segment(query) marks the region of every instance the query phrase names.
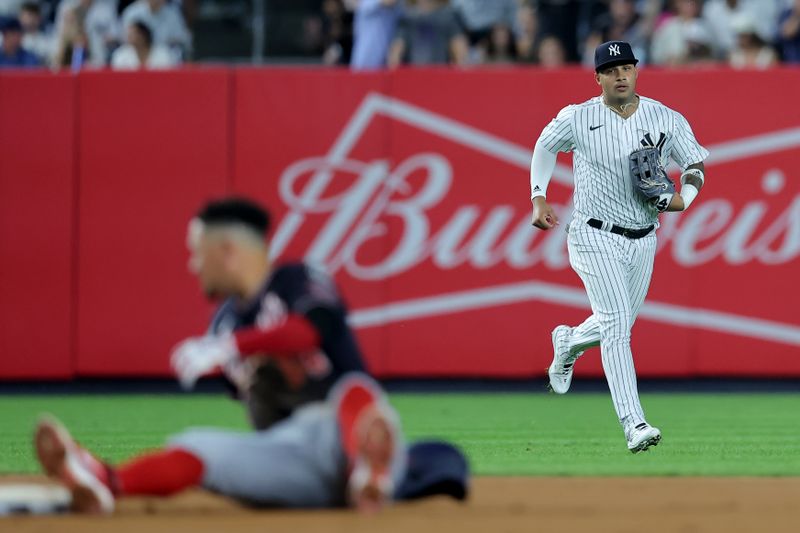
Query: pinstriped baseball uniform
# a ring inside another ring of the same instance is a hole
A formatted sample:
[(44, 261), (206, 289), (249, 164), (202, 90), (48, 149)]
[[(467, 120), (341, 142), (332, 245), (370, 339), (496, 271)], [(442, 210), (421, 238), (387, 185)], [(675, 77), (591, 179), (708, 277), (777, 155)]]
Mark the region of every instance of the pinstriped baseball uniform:
[[(568, 228), (568, 248), (571, 266), (582, 279), (594, 313), (585, 322), (572, 330), (569, 341), (573, 353), (600, 344), (603, 366), (618, 417), (625, 430), (645, 421), (637, 390), (636, 377), (630, 345), (630, 330), (649, 288), (656, 246), (655, 230), (643, 238), (633, 239), (603, 230), (615, 225), (630, 229), (640, 229), (658, 225), (658, 212), (641, 199), (631, 180), (628, 157), (634, 150), (647, 146), (659, 146), (664, 165), (671, 157), (682, 169), (706, 159), (708, 151), (698, 144), (688, 123), (681, 114), (652, 99), (641, 97), (636, 111), (626, 120), (606, 106), (600, 96), (580, 104), (567, 106), (543, 130), (538, 142), (551, 152), (574, 151), (574, 214)], [(586, 224), (591, 219), (603, 221), (603, 229), (597, 229)]]

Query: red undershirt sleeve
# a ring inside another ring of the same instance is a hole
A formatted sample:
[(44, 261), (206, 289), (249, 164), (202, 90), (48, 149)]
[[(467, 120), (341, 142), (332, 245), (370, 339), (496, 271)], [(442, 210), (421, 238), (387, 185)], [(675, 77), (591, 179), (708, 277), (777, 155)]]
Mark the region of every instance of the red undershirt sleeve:
[(321, 343), (320, 335), (310, 321), (303, 316), (296, 314), (289, 314), (286, 320), (281, 325), (267, 329), (261, 329), (254, 327), (237, 330), (234, 335), (239, 352), (244, 359), (249, 356), (267, 353), (272, 356), (291, 357), (318, 348)]

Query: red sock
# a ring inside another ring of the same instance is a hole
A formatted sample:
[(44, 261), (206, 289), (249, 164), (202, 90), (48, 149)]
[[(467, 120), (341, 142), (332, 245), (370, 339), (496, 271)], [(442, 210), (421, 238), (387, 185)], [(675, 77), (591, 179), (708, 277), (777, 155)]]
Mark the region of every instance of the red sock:
[(121, 495), (148, 495), (167, 496), (197, 485), (201, 483), (204, 467), (200, 459), (189, 451), (173, 448), (144, 455), (116, 468), (116, 480), (118, 484), (118, 490)]
[(356, 382), (348, 386), (341, 399), (338, 410), (338, 417), (341, 435), (346, 455), (351, 459), (356, 456), (358, 446), (357, 435), (355, 428), (359, 416), (367, 408), (375, 404), (377, 399), (373, 390), (361, 383)]

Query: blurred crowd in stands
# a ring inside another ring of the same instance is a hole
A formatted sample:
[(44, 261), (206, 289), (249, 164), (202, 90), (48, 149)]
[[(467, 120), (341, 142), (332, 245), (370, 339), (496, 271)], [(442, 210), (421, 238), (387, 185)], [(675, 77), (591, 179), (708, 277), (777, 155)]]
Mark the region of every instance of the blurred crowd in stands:
[(800, 0), (357, 0), (325, 0), (323, 8), (323, 27), (327, 28), (324, 56), (326, 63), (348, 63), (355, 69), (391, 68), (404, 64), (419, 65), (448, 63), (456, 65), (529, 63), (551, 68), (571, 64), (592, 65), (594, 48), (600, 43), (611, 40), (629, 40), (642, 63), (664, 66), (726, 64), (739, 68), (766, 68), (781, 62), (800, 63)]
[(0, 49), (0, 66), (48, 66), (56, 70), (64, 68), (75, 70), (87, 67), (101, 68), (109, 66), (115, 69), (169, 68), (179, 64), (191, 55), (192, 39), (183, 10), (193, 3), (162, 0), (0, 0), (0, 26), (2, 38)]
[[(729, 65), (736, 68), (767, 68), (778, 63), (800, 63), (800, 0), (304, 0), (303, 4), (312, 6), (302, 20), (302, 47), (328, 65), (348, 65), (357, 70), (391, 68), (406, 65), (489, 65), (534, 64), (549, 69), (571, 64), (592, 65), (594, 47), (607, 40), (628, 40), (643, 64), (667, 66)], [(192, 20), (202, 0), (0, 0), (0, 66), (46, 66), (55, 70), (110, 67), (116, 69), (169, 68), (193, 59)], [(260, 0), (273, 22), (280, 24), (285, 2)], [(246, 1), (252, 10), (259, 0)]]

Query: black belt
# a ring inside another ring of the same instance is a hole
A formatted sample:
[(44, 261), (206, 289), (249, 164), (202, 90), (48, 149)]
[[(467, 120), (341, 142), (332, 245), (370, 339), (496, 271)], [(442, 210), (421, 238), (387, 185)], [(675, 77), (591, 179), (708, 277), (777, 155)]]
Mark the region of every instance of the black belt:
[[(609, 230), (612, 233), (620, 235), (630, 239), (639, 239), (645, 237), (653, 231), (654, 227), (653, 225), (640, 229), (628, 229), (613, 224)], [(603, 229), (604, 222), (592, 218), (587, 221), (588, 225), (596, 229)]]

